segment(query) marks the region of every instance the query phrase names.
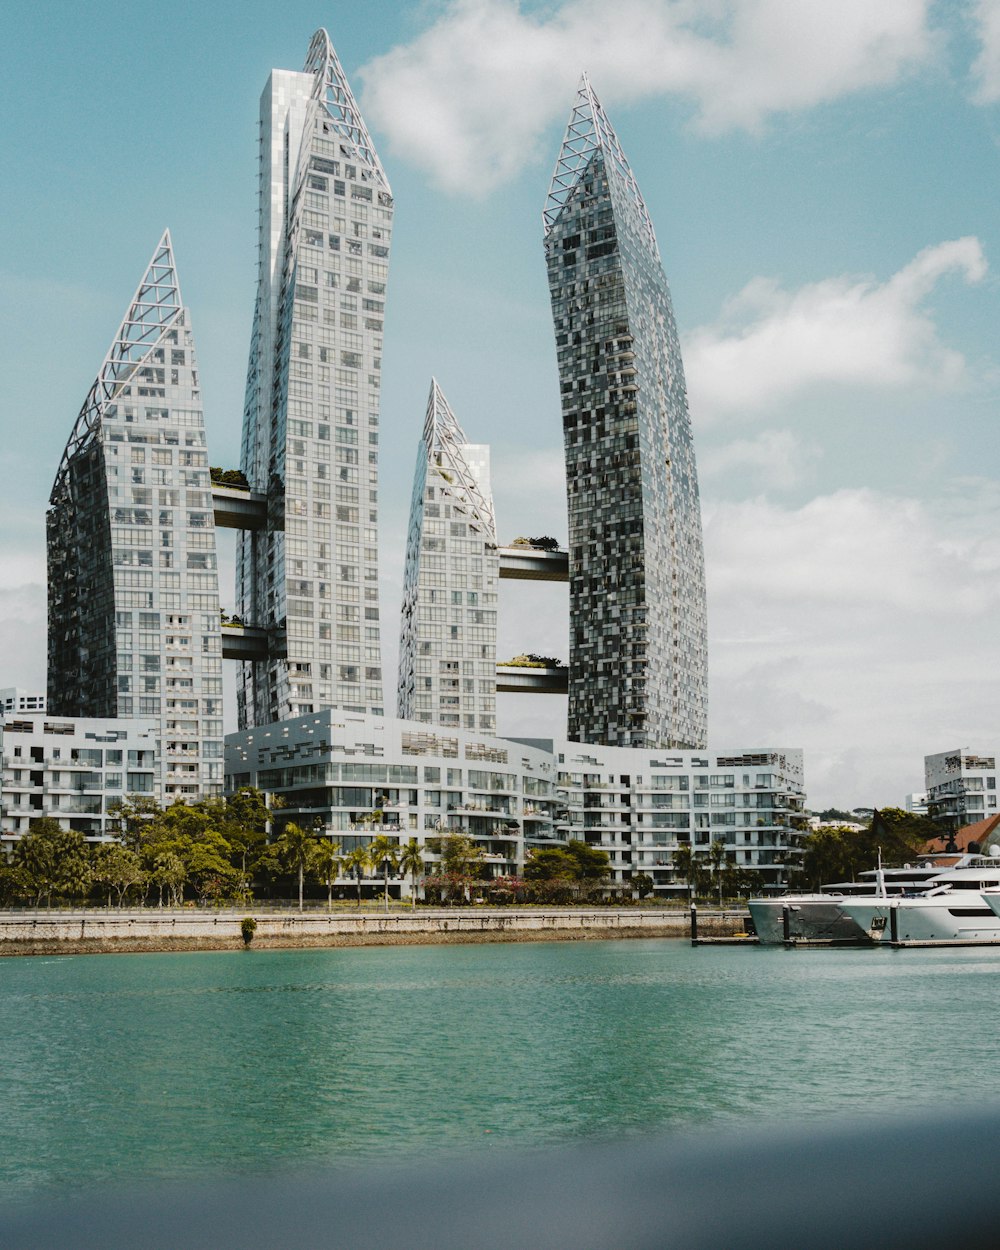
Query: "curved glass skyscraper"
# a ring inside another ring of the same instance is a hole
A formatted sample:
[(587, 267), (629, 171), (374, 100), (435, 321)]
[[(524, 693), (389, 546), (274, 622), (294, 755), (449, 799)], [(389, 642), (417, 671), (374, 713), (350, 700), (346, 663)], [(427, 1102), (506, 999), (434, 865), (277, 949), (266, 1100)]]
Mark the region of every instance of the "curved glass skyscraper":
[(556, 166), (544, 212), (545, 246), (559, 367), (569, 510), (570, 613), (569, 735), (572, 740), (612, 746), (703, 747), (707, 736), (707, 654), (704, 564), (698, 483), (681, 356), (668, 287), (649, 214), (617, 138), (587, 79), (583, 77)]
[(377, 560), (378, 454), (382, 334), (393, 205), (390, 187), (326, 31), (320, 29), (312, 38), (303, 72), (273, 70), (261, 99), (258, 288), (248, 369), (241, 466), (252, 488), (267, 495), (267, 525), (241, 534), (237, 554), (237, 596), (242, 619), (268, 631), (268, 658), (244, 664), (238, 695), (241, 727), (267, 723), (331, 706), (378, 715), (383, 712)]

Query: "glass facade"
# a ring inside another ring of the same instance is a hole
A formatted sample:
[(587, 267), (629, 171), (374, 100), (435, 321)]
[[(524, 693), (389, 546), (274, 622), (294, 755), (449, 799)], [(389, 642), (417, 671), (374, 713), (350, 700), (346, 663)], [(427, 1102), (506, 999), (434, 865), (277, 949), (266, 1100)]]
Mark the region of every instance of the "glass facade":
[(681, 356), (669, 292), (651, 222), (627, 160), (589, 82), (584, 77), (558, 159), (545, 210), (545, 247), (558, 357), (567, 474), (571, 616), (568, 732), (572, 740), (619, 746), (704, 747), (707, 735), (707, 654), (704, 564), (698, 483)]
[(222, 660), (215, 532), (200, 389), (189, 313), (182, 303), (169, 233), (164, 233), (70, 436), (52, 491), (47, 519), (48, 585), (48, 711), (56, 715), (97, 718), (155, 718), (161, 733), (162, 794), (166, 800), (221, 794), (223, 778)]
[(496, 623), (499, 568), (493, 504), (489, 485), (489, 447), (469, 444), (436, 381), (432, 380), (423, 435), (418, 450), (405, 565), (397, 704), (400, 718), (493, 733), (496, 725)]
[(252, 488), (268, 495), (266, 527), (241, 533), (237, 554), (237, 597), (242, 620), (268, 630), (269, 658), (244, 665), (238, 691), (240, 725), (264, 724), (333, 705), (376, 714), (383, 713), (377, 553), (379, 406), (383, 323), (393, 205), (390, 188), (326, 31), (313, 36), (303, 73), (274, 70), (261, 99), (259, 188), (260, 230), (258, 290), (248, 370), (241, 466)]

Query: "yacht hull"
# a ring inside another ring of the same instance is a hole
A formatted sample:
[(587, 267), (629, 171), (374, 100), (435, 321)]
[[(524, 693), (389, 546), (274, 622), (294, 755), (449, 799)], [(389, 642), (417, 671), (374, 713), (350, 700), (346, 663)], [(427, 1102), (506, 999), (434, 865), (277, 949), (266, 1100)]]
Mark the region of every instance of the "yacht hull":
[(895, 903), (882, 902), (868, 907), (847, 901), (845, 908), (853, 917), (859, 928), (864, 927), (871, 940), (888, 943), (893, 940), (892, 910), (896, 913), (896, 939), (900, 941), (927, 942), (1000, 942), (1000, 916), (993, 912), (983, 897), (975, 892), (956, 892), (922, 899), (902, 899)]
[(845, 913), (842, 906), (843, 898), (827, 896), (791, 896), (775, 899), (750, 899), (748, 905), (761, 944), (781, 944), (784, 940), (784, 908), (789, 909), (789, 938), (800, 941), (858, 943), (868, 941), (867, 929), (862, 929), (854, 918)]

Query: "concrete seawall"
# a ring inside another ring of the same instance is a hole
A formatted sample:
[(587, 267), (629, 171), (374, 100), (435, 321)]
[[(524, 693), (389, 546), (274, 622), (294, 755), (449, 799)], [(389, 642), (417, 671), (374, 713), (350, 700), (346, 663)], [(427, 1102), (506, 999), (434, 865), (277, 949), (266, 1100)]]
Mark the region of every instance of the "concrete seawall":
[[(688, 911), (633, 908), (421, 909), (410, 912), (311, 912), (255, 910), (250, 906), (244, 910), (161, 909), (0, 912), (0, 955), (97, 953), (234, 949), (242, 948), (241, 921), (251, 915), (257, 923), (251, 948), (380, 945), (662, 937), (684, 938), (690, 933)], [(699, 933), (732, 933), (742, 926), (742, 912), (699, 912)]]

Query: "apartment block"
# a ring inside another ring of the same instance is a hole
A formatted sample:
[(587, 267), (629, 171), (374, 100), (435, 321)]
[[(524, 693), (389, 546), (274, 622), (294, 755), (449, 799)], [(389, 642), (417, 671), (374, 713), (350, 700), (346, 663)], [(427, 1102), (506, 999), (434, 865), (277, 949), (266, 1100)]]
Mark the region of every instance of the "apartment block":
[(975, 753), (965, 746), (953, 750), (925, 756), (924, 763), (928, 815), (942, 826), (943, 832), (952, 833), (964, 826), (982, 821), (997, 813), (997, 788), (998, 774), (995, 754)]
[[(289, 820), (332, 836), (346, 853), (382, 833), (404, 844), (412, 837), (422, 846), (449, 830), (470, 836), (482, 850), (491, 876), (522, 873), (527, 850), (533, 846), (554, 845), (555, 765), (550, 751), (468, 730), (327, 709), (318, 713), (236, 733), (227, 737), (227, 786), (253, 785), (281, 798), (280, 821)], [(428, 847), (425, 860), (432, 866), (439, 858)]]
[(712, 842), (721, 841), (732, 866), (753, 873), (759, 893), (782, 889), (797, 858), (806, 819), (802, 750), (785, 748), (760, 748), (723, 752), (653, 751), (562, 742), (556, 744), (558, 814), (555, 828), (562, 837), (580, 839), (609, 853), (614, 881), (627, 882), (640, 871), (652, 877), (656, 896), (685, 897), (688, 885), (674, 858), (682, 846), (707, 863)]
[(109, 807), (114, 801), (135, 794), (160, 799), (159, 720), (150, 718), (99, 719), (80, 717), (60, 717), (47, 713), (28, 713), (9, 716), (0, 723), (0, 840), (7, 852), (35, 819), (48, 816), (92, 841), (111, 839)]

